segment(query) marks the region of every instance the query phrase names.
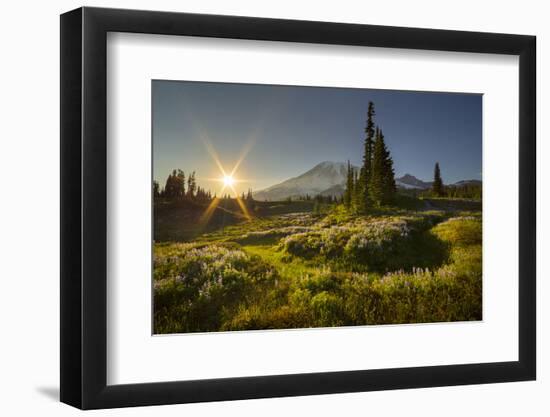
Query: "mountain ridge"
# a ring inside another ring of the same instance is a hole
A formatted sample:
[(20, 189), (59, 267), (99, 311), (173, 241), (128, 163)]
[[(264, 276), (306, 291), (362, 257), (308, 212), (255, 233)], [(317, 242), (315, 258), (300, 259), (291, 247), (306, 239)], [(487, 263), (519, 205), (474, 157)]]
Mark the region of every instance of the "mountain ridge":
[[(312, 197), (318, 195), (327, 196), (340, 197), (344, 194), (347, 175), (347, 163), (330, 161), (323, 161), (300, 175), (293, 177), (279, 183), (253, 193), (253, 197), (258, 200), (273, 201), (278, 201), (290, 198), (294, 199), (308, 195)], [(424, 181), (419, 179), (411, 174), (407, 173), (402, 176), (395, 179), (397, 188), (400, 189), (408, 189), (427, 190), (432, 186), (432, 182)], [(452, 184), (447, 184), (447, 186), (461, 186), (471, 184), (481, 184), (481, 180), (462, 180)], [(354, 169), (359, 170), (359, 167), (351, 165)]]
[(262, 190), (253, 193), (254, 199), (273, 201), (289, 198), (295, 198), (307, 195), (313, 196), (321, 194), (330, 188), (344, 185), (347, 173), (347, 164), (342, 162), (323, 161), (304, 173)]

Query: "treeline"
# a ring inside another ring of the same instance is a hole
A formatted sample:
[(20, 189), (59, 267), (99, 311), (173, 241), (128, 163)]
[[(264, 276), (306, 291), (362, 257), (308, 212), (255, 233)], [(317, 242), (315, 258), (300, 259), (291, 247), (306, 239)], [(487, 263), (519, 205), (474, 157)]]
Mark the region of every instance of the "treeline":
[(451, 186), (445, 187), (443, 194), (444, 197), (453, 198), (463, 198), (481, 200), (482, 198), (482, 185), (468, 184), (469, 185), (457, 186)]
[(209, 201), (213, 199), (211, 192), (204, 189), (197, 185), (194, 171), (188, 175), (187, 180), (184, 171), (180, 169), (174, 169), (170, 175), (166, 179), (165, 185), (162, 189), (157, 181), (153, 181), (153, 194), (154, 198), (161, 198), (171, 200), (182, 200), (187, 199), (203, 201)]
[(252, 191), (250, 188), (246, 193), (242, 192), (240, 196), (241, 202), (237, 201), (236, 197), (229, 194), (225, 193), (219, 196), (218, 206), (231, 211), (236, 211), (241, 212), (243, 204), (248, 210), (255, 211), (256, 207), (256, 203), (252, 195)]
[(301, 195), (293, 197), (288, 197), (283, 200), (287, 202), (298, 201), (312, 201), (326, 204), (341, 203), (343, 202), (343, 196), (339, 197), (334, 195), (326, 195), (318, 194), (314, 195), (307, 194)]
[(368, 105), (363, 154), (363, 163), (358, 173), (351, 165), (348, 160), (346, 188), (343, 198), (344, 205), (349, 211), (361, 213), (366, 212), (369, 207), (377, 207), (389, 204), (394, 200), (396, 189), (392, 157), (385, 143), (383, 131), (374, 123), (375, 110), (372, 100)]
[[(169, 200), (192, 200), (209, 202), (213, 199), (217, 198), (217, 194), (212, 195), (211, 191), (207, 190), (197, 185), (195, 171), (191, 172), (186, 178), (184, 171), (180, 169), (174, 169), (171, 174), (167, 177), (164, 187), (161, 188), (157, 181), (153, 181), (153, 195), (155, 199), (159, 198)], [(253, 202), (252, 189), (249, 189), (246, 194), (243, 192), (240, 198), (244, 201), (249, 202)], [(218, 197), (222, 200), (231, 200), (232, 197), (227, 193)]]
[(428, 197), (455, 198), (482, 199), (482, 184), (476, 184), (452, 185), (445, 186), (442, 179), (440, 167), (437, 161), (434, 168), (434, 178), (431, 189), (427, 192), (423, 192), (423, 196)]

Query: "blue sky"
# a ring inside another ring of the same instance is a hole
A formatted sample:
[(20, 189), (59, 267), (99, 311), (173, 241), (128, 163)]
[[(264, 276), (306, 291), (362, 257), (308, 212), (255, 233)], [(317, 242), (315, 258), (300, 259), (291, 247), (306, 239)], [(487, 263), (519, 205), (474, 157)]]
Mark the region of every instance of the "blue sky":
[(213, 180), (222, 176), (208, 148), (214, 149), (225, 170), (230, 171), (244, 152), (248, 150), (234, 177), (247, 181), (235, 184), (239, 193), (248, 188), (259, 190), (304, 172), (323, 161), (350, 161), (358, 166), (361, 162), (368, 101), (375, 103), (375, 123), (381, 127), (393, 159), (396, 177), (408, 173), (424, 180), (432, 180), (434, 163), (439, 161), (444, 182), (449, 183), (464, 179), (481, 179), (482, 163), (482, 96), (470, 94), (415, 92), (383, 90), (215, 83), (154, 80), (152, 84), (153, 116), (153, 177), (163, 186), (168, 175), (174, 167), (182, 169), (186, 172), (195, 171), (199, 185), (216, 192), (221, 185)]

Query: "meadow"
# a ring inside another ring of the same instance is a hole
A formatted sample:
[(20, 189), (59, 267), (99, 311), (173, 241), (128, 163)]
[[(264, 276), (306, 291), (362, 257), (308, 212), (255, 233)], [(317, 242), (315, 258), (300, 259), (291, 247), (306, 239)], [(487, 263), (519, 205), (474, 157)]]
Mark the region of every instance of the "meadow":
[(198, 227), (198, 207), (159, 205), (155, 207), (154, 280), (154, 334), (243, 330), (278, 329), (482, 320), (482, 219), (480, 202), (456, 199), (427, 200), (404, 198), (394, 207), (387, 207), (364, 214), (350, 214), (342, 204), (328, 204), (315, 210), (309, 201), (257, 203), (250, 219), (237, 215), (229, 208), (219, 207), (208, 227)]

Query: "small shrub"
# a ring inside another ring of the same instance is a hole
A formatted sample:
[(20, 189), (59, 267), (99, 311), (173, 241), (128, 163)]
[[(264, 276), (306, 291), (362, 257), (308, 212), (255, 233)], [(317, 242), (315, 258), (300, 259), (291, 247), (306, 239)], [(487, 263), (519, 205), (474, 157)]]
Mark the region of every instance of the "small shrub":
[(310, 306), (313, 314), (314, 326), (319, 327), (325, 327), (340, 326), (344, 324), (343, 309), (343, 302), (341, 298), (334, 294), (332, 294), (326, 291), (322, 291), (313, 297), (310, 302)]
[(155, 333), (169, 333), (218, 330), (227, 316), (231, 316), (240, 305), (255, 302), (267, 288), (275, 285), (277, 278), (277, 272), (258, 257), (248, 255), (234, 245), (218, 245), (198, 246), (190, 244), (176, 244), (166, 248), (159, 248), (155, 255), (154, 316)]
[(481, 219), (471, 216), (465, 216), (463, 217), (453, 217), (435, 227), (434, 232), (439, 238), (452, 244), (463, 246), (482, 243), (482, 224)]

